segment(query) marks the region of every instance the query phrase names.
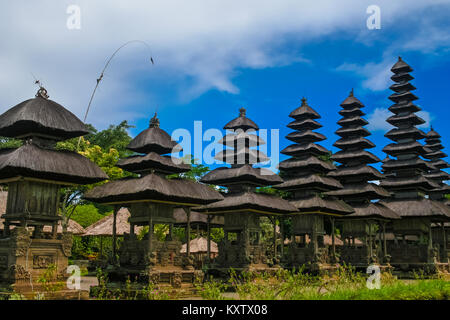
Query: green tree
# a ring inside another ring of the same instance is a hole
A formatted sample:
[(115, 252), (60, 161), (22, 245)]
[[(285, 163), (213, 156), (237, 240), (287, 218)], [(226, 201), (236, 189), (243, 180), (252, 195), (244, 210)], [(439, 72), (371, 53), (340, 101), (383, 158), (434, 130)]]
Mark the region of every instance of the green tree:
[(17, 148), (21, 146), (22, 145), (22, 141), (18, 139), (4, 137), (0, 137), (0, 149), (11, 148)]

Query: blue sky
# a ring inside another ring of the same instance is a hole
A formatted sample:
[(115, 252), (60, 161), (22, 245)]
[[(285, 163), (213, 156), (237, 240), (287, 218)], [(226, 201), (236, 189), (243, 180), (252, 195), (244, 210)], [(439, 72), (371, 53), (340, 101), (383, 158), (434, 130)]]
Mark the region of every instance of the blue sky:
[[(290, 143), (283, 137), (291, 131), (286, 128), (290, 111), (299, 106), (301, 97), (306, 97), (310, 105), (322, 115), (320, 132), (327, 136), (324, 146), (336, 152), (332, 145), (338, 138), (334, 133), (338, 126), (340, 104), (354, 87), (355, 94), (366, 106), (365, 110), (372, 134), (370, 139), (378, 146), (371, 150), (382, 159), (385, 155), (381, 150), (389, 141), (382, 136), (387, 130), (385, 119), (389, 102), (390, 68), (400, 56), (413, 67), (414, 85), (425, 117), (442, 136), (444, 146), (449, 145), (450, 129), (447, 123), (449, 118), (450, 30), (450, 1), (437, 0), (399, 1), (331, 0), (303, 1), (295, 0), (271, 1), (267, 0), (229, 1), (176, 0), (162, 1), (58, 1), (42, 0), (33, 2), (17, 1), (6, 4), (0, 14), (0, 27), (5, 34), (0, 43), (0, 112), (32, 96), (36, 91), (31, 73), (43, 82), (52, 99), (60, 103), (82, 118), (97, 77), (107, 59), (117, 47), (130, 40), (137, 39), (147, 42), (151, 48), (135, 43), (123, 48), (111, 63), (96, 95), (87, 121), (101, 129), (125, 119), (135, 126), (130, 132), (133, 136), (145, 129), (154, 111), (158, 110), (162, 128), (170, 133), (177, 128), (192, 130), (194, 121), (203, 120), (203, 129), (219, 128), (236, 116), (240, 107), (246, 107), (248, 116), (262, 128), (280, 130), (280, 149)], [(368, 5), (379, 5), (381, 16), (381, 30), (369, 30), (366, 25)], [(67, 7), (73, 4), (80, 8), (81, 28), (73, 30), (66, 28)], [(156, 62), (153, 67), (148, 60), (150, 53)]]

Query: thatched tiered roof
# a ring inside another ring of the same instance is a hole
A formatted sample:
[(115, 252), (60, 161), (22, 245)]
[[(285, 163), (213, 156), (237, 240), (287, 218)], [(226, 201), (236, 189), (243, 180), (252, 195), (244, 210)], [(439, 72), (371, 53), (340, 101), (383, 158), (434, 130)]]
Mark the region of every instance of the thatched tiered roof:
[(24, 101), (13, 107), (0, 116), (0, 136), (24, 139), (29, 137), (38, 136), (49, 138), (59, 141), (68, 139), (84, 135), (89, 132), (85, 125), (73, 114), (61, 105), (49, 99), (44, 88), (40, 88), (35, 98)]
[(431, 151), (423, 156), (428, 159), (431, 164), (433, 168), (424, 176), (437, 184), (439, 187), (430, 191), (430, 196), (432, 199), (446, 201), (445, 195), (450, 193), (450, 186), (444, 181), (450, 180), (450, 175), (442, 169), (446, 169), (450, 167), (448, 163), (442, 159), (448, 156), (441, 150), (445, 148), (441, 143), (441, 136), (432, 128), (427, 134), (425, 139), (426, 143), (426, 147)]
[(148, 153), (141, 156), (133, 156), (119, 161), (119, 166), (127, 170), (141, 174), (140, 178), (127, 178), (110, 182), (95, 188), (85, 194), (85, 198), (100, 203), (108, 203), (113, 204), (145, 201), (164, 202), (168, 204), (192, 206), (206, 204), (223, 199), (222, 195), (206, 185), (192, 181), (178, 178), (170, 179), (166, 178), (167, 174), (179, 173), (188, 171), (190, 167), (176, 159), (162, 155), (182, 148), (177, 143), (171, 139), (170, 135), (159, 127), (160, 122), (155, 113), (150, 122), (150, 126), (131, 141), (127, 148), (133, 151)]
[[(393, 193), (394, 197), (381, 202), (403, 217), (440, 217), (446, 220), (450, 215), (450, 210), (443, 205), (427, 199), (422, 199), (422, 194), (438, 188), (437, 184), (423, 175), (434, 168), (420, 158), (432, 154), (431, 150), (417, 141), (425, 137), (424, 133), (416, 128), (416, 125), (424, 123), (423, 119), (414, 114), (421, 109), (412, 103), (419, 98), (411, 93), (416, 88), (408, 82), (414, 78), (409, 73), (414, 70), (399, 57), (398, 61), (390, 70), (395, 74), (390, 78), (396, 83), (389, 88), (395, 92), (388, 97), (395, 104), (388, 109), (395, 114), (386, 120), (396, 127), (384, 135), (395, 142), (386, 146), (383, 151), (395, 159), (386, 159), (382, 165), (383, 171), (386, 175), (386, 179), (382, 180), (381, 186)], [(433, 134), (431, 133), (431, 147), (434, 143)]]
[(95, 163), (75, 152), (47, 149), (32, 143), (27, 143), (16, 149), (4, 149), (0, 150), (0, 176), (2, 181), (23, 177), (35, 178), (60, 182), (62, 185), (67, 184), (86, 184), (95, 183), (109, 178)]
[(302, 213), (343, 214), (349, 214), (354, 210), (341, 201), (330, 198), (321, 198), (320, 193), (332, 190), (337, 190), (342, 189), (342, 186), (335, 178), (326, 175), (336, 169), (332, 162), (323, 160), (322, 157), (331, 154), (328, 150), (316, 143), (326, 139), (326, 136), (311, 131), (322, 126), (316, 121), (321, 116), (312, 108), (308, 104), (303, 97), (301, 106), (291, 112), (289, 116), (295, 119), (287, 126), (298, 130), (287, 135), (287, 138), (295, 143), (285, 148), (281, 153), (292, 156), (292, 158), (282, 161), (279, 166), (280, 171), (285, 175), (285, 182), (274, 187), (278, 189), (293, 192), (293, 200), (290, 202)]
[[(360, 109), (364, 107), (363, 103), (355, 97), (352, 89), (349, 95), (341, 104), (343, 118), (337, 122), (342, 127), (336, 133), (342, 137), (333, 145), (342, 150), (335, 153), (332, 157), (333, 160), (341, 164), (336, 170), (329, 173), (329, 176), (337, 179), (344, 187), (343, 189), (329, 192), (326, 194), (335, 196), (345, 201), (354, 207), (355, 212), (347, 216), (349, 218), (359, 218), (366, 217), (390, 219), (398, 218), (395, 212), (378, 203), (371, 202), (381, 198), (389, 197), (391, 194), (381, 187), (368, 181), (379, 180), (384, 176), (377, 170), (369, 165), (380, 161), (376, 156), (365, 150), (376, 146), (365, 137), (371, 134), (363, 127), (369, 123), (361, 117), (366, 114)], [(342, 132), (347, 132), (343, 136)]]
[(253, 168), (253, 164), (259, 163), (268, 160), (268, 156), (256, 149), (251, 149), (251, 147), (257, 147), (265, 143), (261, 138), (252, 133), (254, 130), (258, 130), (258, 127), (253, 121), (246, 117), (246, 110), (242, 107), (239, 111), (239, 117), (229, 122), (224, 128), (233, 131), (228, 133), (221, 141), (225, 146), (233, 148), (216, 154), (216, 158), (231, 164), (231, 168), (218, 168), (210, 172), (203, 177), (200, 182), (211, 184), (221, 185), (227, 187), (229, 191), (225, 196), (224, 200), (201, 207), (195, 210), (202, 212), (215, 213), (221, 213), (233, 211), (252, 211), (269, 214), (286, 213), (296, 211), (296, 209), (286, 201), (282, 199), (261, 194), (257, 194), (252, 191), (255, 187), (275, 185), (282, 182), (281, 178), (269, 170)]

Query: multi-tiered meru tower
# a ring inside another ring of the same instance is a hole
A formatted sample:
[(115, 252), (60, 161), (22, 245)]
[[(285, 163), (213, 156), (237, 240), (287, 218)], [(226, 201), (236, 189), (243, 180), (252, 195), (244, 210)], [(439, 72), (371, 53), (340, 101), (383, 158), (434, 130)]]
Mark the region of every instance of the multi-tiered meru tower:
[[(344, 243), (341, 253), (341, 260), (347, 264), (364, 267), (375, 262), (380, 263), (387, 258), (385, 230), (385, 224), (392, 219), (399, 219), (398, 215), (388, 208), (373, 201), (391, 196), (385, 189), (370, 181), (380, 181), (384, 176), (376, 169), (370, 165), (380, 161), (377, 157), (367, 150), (376, 146), (366, 138), (370, 133), (364, 126), (369, 123), (362, 117), (366, 114), (360, 109), (365, 106), (354, 96), (353, 89), (349, 95), (341, 104), (342, 109), (338, 113), (343, 116), (337, 123), (342, 127), (335, 132), (341, 137), (333, 146), (342, 149), (333, 155), (332, 159), (340, 164), (336, 171), (332, 171), (329, 175), (339, 180), (345, 188), (327, 193), (343, 200), (354, 208), (355, 212), (342, 219), (342, 236)], [(362, 241), (361, 246), (355, 243), (356, 238)]]
[[(278, 189), (290, 192), (291, 196), (290, 202), (298, 209), (299, 213), (292, 216), (292, 237), (286, 261), (288, 266), (298, 268), (305, 264), (309, 269), (317, 269), (331, 262), (336, 262), (334, 242), (334, 218), (352, 213), (353, 209), (344, 203), (329, 196), (325, 196), (324, 192), (341, 189), (342, 185), (335, 179), (326, 175), (336, 169), (329, 157), (330, 151), (315, 143), (326, 139), (325, 135), (312, 131), (323, 126), (315, 120), (320, 118), (319, 114), (307, 104), (306, 99), (303, 97), (301, 106), (291, 112), (289, 116), (294, 119), (287, 127), (296, 130), (285, 137), (294, 143), (280, 152), (292, 157), (281, 162), (279, 167), (285, 182), (274, 187)], [(331, 253), (324, 244), (323, 238), (325, 234), (324, 217), (329, 217), (331, 221), (332, 244)]]
[[(75, 152), (56, 150), (56, 142), (88, 134), (88, 129), (76, 116), (59, 104), (49, 99), (46, 90), (41, 87), (34, 98), (24, 101), (0, 115), (0, 136), (20, 139), (24, 143), (21, 147), (13, 149), (1, 149), (0, 154), (0, 183), (8, 185), (8, 194), (6, 212), (3, 216), (4, 222), (4, 234), (0, 238), (0, 284), (12, 285), (16, 291), (30, 292), (33, 288), (39, 291), (38, 279), (50, 267), (54, 267), (56, 277), (62, 279), (68, 276), (67, 271), (68, 258), (71, 254), (72, 242), (72, 234), (65, 232), (58, 234), (57, 229), (60, 217), (60, 188), (74, 185), (95, 183), (109, 178), (99, 167), (88, 159)], [(44, 226), (52, 226), (51, 234), (44, 232)]]
[(252, 165), (267, 161), (268, 157), (262, 152), (254, 148), (266, 143), (254, 132), (260, 129), (253, 121), (246, 116), (246, 110), (242, 107), (238, 117), (228, 123), (224, 128), (230, 132), (219, 142), (232, 149), (226, 149), (216, 154), (215, 159), (228, 163), (232, 166), (218, 168), (205, 175), (200, 182), (218, 185), (226, 187), (228, 191), (225, 195), (225, 199), (196, 209), (198, 211), (210, 214), (222, 214), (224, 218), (224, 225), (225, 239), (219, 243), (219, 255), (212, 267), (217, 270), (226, 271), (230, 268), (241, 270), (267, 270), (278, 265), (280, 259), (277, 251), (276, 232), (274, 232), (275, 239), (273, 248), (270, 252), (261, 241), (261, 233), (260, 216), (269, 216), (275, 224), (275, 217), (297, 211), (289, 202), (278, 197), (256, 192), (256, 187), (269, 186), (281, 183), (282, 179), (269, 170), (261, 168), (254, 168)]
[[(150, 121), (150, 126), (134, 138), (126, 148), (139, 154), (118, 161), (118, 166), (128, 171), (138, 174), (139, 178), (127, 178), (111, 182), (95, 188), (86, 194), (84, 198), (100, 203), (115, 205), (114, 215), (122, 205), (128, 207), (131, 215), (130, 220), (130, 233), (125, 235), (119, 251), (119, 259), (115, 261), (116, 267), (112, 274), (123, 280), (128, 276), (137, 277), (145, 282), (149, 281), (156, 284), (170, 284), (175, 287), (181, 287), (182, 283), (191, 284), (200, 276), (201, 272), (196, 272), (193, 268), (189, 250), (190, 232), (190, 207), (205, 204), (223, 199), (219, 193), (208, 186), (189, 180), (177, 178), (168, 179), (168, 175), (182, 173), (190, 170), (190, 166), (182, 163), (180, 159), (175, 160), (168, 154), (181, 151), (181, 147), (172, 139), (168, 133), (160, 128), (159, 119), (155, 115)], [(170, 231), (175, 222), (173, 210), (177, 207), (185, 208), (186, 216), (186, 228), (187, 254), (184, 258), (180, 253), (182, 243), (174, 238), (170, 232), (162, 242), (154, 233), (154, 224), (168, 224)], [(149, 232), (140, 240), (134, 232), (134, 226), (148, 226)], [(113, 242), (115, 252), (115, 238)]]
[[(450, 200), (446, 197), (450, 192), (449, 185), (445, 181), (450, 180), (449, 174), (442, 169), (449, 168), (449, 164), (443, 159), (448, 156), (441, 150), (445, 148), (441, 143), (441, 137), (431, 126), (431, 130), (427, 134), (425, 139), (426, 143), (425, 146), (432, 152), (430, 152), (423, 156), (428, 159), (433, 167), (425, 176), (436, 183), (440, 187), (429, 191), (429, 195), (430, 199), (444, 202), (448, 205), (450, 204)], [(450, 256), (449, 233), (450, 222), (442, 222), (439, 224), (434, 224), (432, 227), (432, 238), (433, 242), (439, 245), (440, 261), (444, 262), (448, 261)]]
[(393, 193), (392, 197), (381, 202), (400, 215), (401, 219), (393, 222), (393, 231), (396, 239), (389, 250), (392, 257), (392, 265), (407, 268), (433, 266), (438, 254), (435, 246), (433, 246), (431, 234), (431, 222), (442, 222), (448, 220), (450, 216), (450, 210), (444, 203), (428, 199), (425, 197), (430, 191), (439, 187), (436, 183), (425, 177), (426, 172), (434, 168), (420, 157), (432, 152), (417, 141), (425, 138), (425, 134), (415, 126), (426, 122), (415, 114), (422, 109), (412, 103), (419, 98), (410, 92), (416, 88), (409, 82), (413, 77), (409, 74), (414, 70), (400, 58), (391, 69), (394, 74), (391, 78), (395, 83), (389, 88), (395, 92), (388, 97), (394, 104), (388, 109), (395, 114), (386, 120), (396, 128), (389, 131), (385, 136), (394, 141), (382, 150), (394, 159), (384, 160), (382, 167), (387, 178), (381, 182), (381, 186)]

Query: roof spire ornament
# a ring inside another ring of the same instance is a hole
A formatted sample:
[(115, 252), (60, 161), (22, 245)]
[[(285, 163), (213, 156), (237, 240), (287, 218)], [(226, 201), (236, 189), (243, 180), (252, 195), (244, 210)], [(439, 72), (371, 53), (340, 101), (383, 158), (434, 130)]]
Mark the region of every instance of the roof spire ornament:
[(242, 107), (242, 108), (239, 109), (239, 116), (242, 117), (246, 117), (246, 109)]
[(304, 96), (301, 100), (302, 104), (300, 105), (303, 106), (307, 105), (307, 100)]
[(157, 117), (157, 113), (155, 112), (154, 116), (150, 119), (150, 123), (149, 127), (151, 128), (158, 127), (159, 129), (160, 123), (160, 122), (158, 118)]
[(352, 88), (350, 92), (349, 96), (353, 97), (354, 95), (354, 89)]

